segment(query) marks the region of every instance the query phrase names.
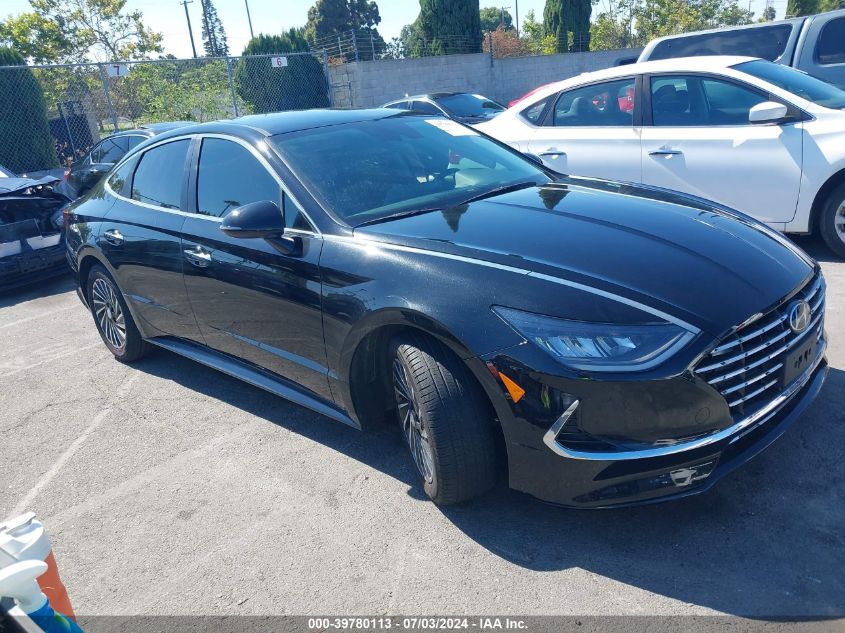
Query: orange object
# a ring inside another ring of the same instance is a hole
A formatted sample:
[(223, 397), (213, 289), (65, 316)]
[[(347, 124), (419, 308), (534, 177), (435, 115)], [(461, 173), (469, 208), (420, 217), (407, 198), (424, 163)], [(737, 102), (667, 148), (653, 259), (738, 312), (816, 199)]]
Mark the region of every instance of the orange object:
[(62, 582), (59, 573), (57, 563), (51, 550), (44, 562), (48, 565), (48, 570), (37, 579), (39, 585), (42, 591), (47, 597), (52, 608), (57, 612), (69, 617), (75, 621), (76, 619), (66, 588)]
[(511, 396), (514, 403), (519, 402), (525, 394), (525, 390), (522, 388), (514, 381), (502, 373), (498, 372), (500, 378)]

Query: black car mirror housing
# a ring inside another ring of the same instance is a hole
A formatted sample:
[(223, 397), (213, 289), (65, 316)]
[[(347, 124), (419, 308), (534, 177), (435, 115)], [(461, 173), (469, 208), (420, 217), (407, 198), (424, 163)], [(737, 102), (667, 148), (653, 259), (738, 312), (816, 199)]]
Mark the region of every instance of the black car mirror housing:
[(264, 200), (247, 204), (236, 208), (227, 213), (223, 218), (220, 228), (226, 235), (236, 238), (262, 238), (266, 239), (281, 237), (285, 229), (284, 213), (276, 203), (268, 200)]

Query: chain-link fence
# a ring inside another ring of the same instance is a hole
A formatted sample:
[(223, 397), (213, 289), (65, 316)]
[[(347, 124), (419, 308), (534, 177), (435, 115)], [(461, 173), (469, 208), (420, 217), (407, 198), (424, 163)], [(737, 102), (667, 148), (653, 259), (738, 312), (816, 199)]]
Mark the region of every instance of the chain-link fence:
[(68, 165), (83, 155), (102, 138), (118, 130), (136, 128), (145, 124), (174, 121), (208, 121), (250, 114), (331, 106), (333, 101), (327, 74), (328, 55), (321, 52), (222, 58), (170, 59), (102, 64), (0, 67), (0, 165), (18, 173), (40, 171)]

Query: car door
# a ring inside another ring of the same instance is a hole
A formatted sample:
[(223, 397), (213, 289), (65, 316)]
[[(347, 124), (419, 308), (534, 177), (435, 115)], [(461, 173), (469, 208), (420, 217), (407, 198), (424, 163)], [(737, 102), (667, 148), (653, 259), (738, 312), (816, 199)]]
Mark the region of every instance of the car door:
[(106, 184), (107, 194), (114, 196), (115, 201), (102, 222), (98, 245), (112, 267), (118, 284), (140, 322), (140, 326), (146, 336), (173, 336), (203, 342), (188, 300), (182, 273), (183, 265), (180, 231), (186, 216), (184, 211), (187, 194), (188, 154), (192, 139), (183, 138), (156, 145), (119, 165)]
[[(191, 187), (191, 214), (182, 229), (186, 287), (198, 322), (207, 344), (214, 349), (238, 357), (293, 381), (325, 399), (331, 399), (322, 325), (319, 259), (323, 242), (297, 203), (285, 190), (271, 165), (248, 146), (230, 138), (206, 136), (197, 149)], [(284, 211), (287, 229), (285, 235), (294, 237), (297, 244), (294, 252), (282, 252), (270, 241), (258, 238), (232, 238), (220, 231), (221, 218), (235, 207), (263, 200), (275, 201)]]
[(545, 116), (543, 123), (532, 132), (528, 144), (528, 151), (539, 156), (546, 165), (559, 172), (574, 175), (638, 182), (641, 177), (640, 129), (636, 124), (639, 113), (636, 107), (636, 78), (629, 77), (612, 81), (600, 82), (563, 91)]
[(782, 124), (749, 124), (749, 112), (753, 106), (772, 99), (767, 93), (742, 83), (709, 75), (673, 75), (652, 75), (649, 79), (650, 108), (642, 134), (643, 182), (681, 191), (716, 201), (776, 226), (791, 220), (795, 213), (802, 171), (802, 124), (794, 122)]

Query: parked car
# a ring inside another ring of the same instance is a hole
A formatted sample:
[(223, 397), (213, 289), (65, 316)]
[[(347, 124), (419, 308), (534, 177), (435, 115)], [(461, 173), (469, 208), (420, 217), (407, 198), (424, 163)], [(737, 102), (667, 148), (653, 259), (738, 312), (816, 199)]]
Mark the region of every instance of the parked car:
[(554, 84), (478, 129), (525, 152), (536, 154), (551, 168), (562, 173), (646, 183), (701, 196), (742, 211), (778, 230), (790, 233), (820, 232), (830, 248), (842, 258), (845, 252), (845, 91), (791, 68), (758, 59), (738, 57), (695, 57), (623, 66), (586, 74)]
[(385, 108), (407, 110), (411, 110), (422, 113), (443, 116), (468, 124), (474, 124), (489, 120), (506, 109), (503, 105), (480, 95), (467, 93), (443, 93), (409, 96), (390, 102), (381, 107)]
[[(34, 179), (22, 177), (0, 175), (0, 291), (7, 291), (38, 280), (68, 272), (63, 233), (62, 210), (71, 200), (54, 190), (54, 186), (62, 181), (53, 177)], [(3, 168), (2, 174), (12, 173)]]
[(158, 134), (184, 126), (190, 122), (169, 122), (148, 124), (135, 129), (115, 133), (98, 142), (80, 159), (75, 162), (65, 173), (65, 179), (74, 198), (84, 195), (93, 188), (126, 153), (144, 141)]
[(551, 502), (588, 507), (651, 501), (701, 492), (781, 435), (816, 394), (825, 376), (824, 280), (817, 264), (783, 237), (747, 216), (691, 196), (644, 186), (558, 176), (504, 145), (449, 119), (379, 109), (285, 112), (172, 130), (128, 155), (101, 186), (68, 210), (68, 248), (81, 293), (105, 344), (116, 358), (130, 363), (155, 345), (201, 362), (358, 429), (391, 416), (400, 424), (427, 495), (442, 505), (481, 495), (506, 470), (511, 486)]
[(651, 41), (639, 56), (639, 62), (703, 55), (736, 55), (760, 58), (796, 68), (845, 89), (845, 9), (820, 14), (777, 21), (688, 33), (663, 37)]

